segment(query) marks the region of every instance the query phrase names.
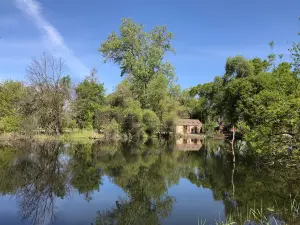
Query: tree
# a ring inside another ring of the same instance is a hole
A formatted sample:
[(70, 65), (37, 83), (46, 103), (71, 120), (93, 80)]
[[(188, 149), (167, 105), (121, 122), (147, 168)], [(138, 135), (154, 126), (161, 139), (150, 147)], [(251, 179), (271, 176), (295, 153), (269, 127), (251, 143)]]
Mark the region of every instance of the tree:
[(35, 112), (38, 119), (38, 123), (40, 127), (45, 129), (48, 133), (54, 133), (58, 135), (62, 133), (62, 121), (64, 109), (64, 105), (69, 98), (70, 81), (70, 77), (64, 75), (64, 69), (65, 65), (64, 61), (60, 58), (58, 59), (50, 55), (44, 53), (40, 59), (33, 59), (31, 63), (27, 68), (28, 78), (31, 86), (30, 93), (32, 101), (31, 101), (29, 106), (31, 110)]
[(146, 108), (150, 109), (157, 113), (158, 104), (162, 99), (169, 98), (168, 93), (168, 81), (166, 77), (162, 75), (158, 75), (157, 77), (153, 78), (149, 84), (148, 85), (148, 89), (145, 95), (141, 96), (140, 101), (142, 106), (146, 106)]
[(121, 126), (122, 132), (126, 135), (129, 140), (135, 139), (139, 139), (142, 137), (143, 133), (142, 113), (142, 110), (139, 105), (137, 101), (133, 100), (123, 112), (123, 118)]
[(2, 83), (0, 83), (0, 132), (11, 132), (18, 131), (20, 125), (21, 119), (20, 103), (21, 103), (23, 97), (25, 92), (25, 88), (23, 84), (20, 82), (10, 81), (6, 81)]
[[(292, 71), (291, 63), (285, 62), (276, 63), (276, 55), (274, 54), (265, 59), (254, 58), (248, 61), (241, 56), (229, 58), (226, 63), (226, 70), (223, 77), (216, 77), (214, 81), (209, 83), (198, 85), (190, 90), (190, 96), (197, 96), (197, 113), (202, 115), (205, 122), (222, 120), (220, 121), (233, 125), (237, 125), (237, 131), (243, 133), (245, 139), (252, 150), (252, 154), (265, 159), (269, 159), (274, 156), (284, 158), (292, 153), (297, 156), (295, 149), (299, 149), (299, 139), (300, 109), (299, 100), (300, 94), (299, 89), (300, 85), (299, 78), (295, 75), (297, 56), (292, 64), (295, 71)], [(273, 51), (274, 45), (274, 41), (269, 44)], [(293, 51), (295, 55), (298, 51)], [(278, 56), (281, 60), (283, 56)], [(268, 67), (272, 66), (271, 71)]]
[(250, 61), (250, 62), (252, 65), (254, 69), (254, 75), (257, 75), (261, 73), (262, 72), (266, 72), (269, 68), (270, 65), (269, 64), (267, 60), (261, 60), (261, 59), (256, 57), (251, 60)]
[[(294, 68), (294, 71), (297, 77), (298, 76), (300, 75), (300, 42), (294, 42), (292, 47), (289, 51), (291, 52), (291, 56), (293, 60), (293, 63), (292, 64)], [(298, 36), (300, 36), (300, 32), (299, 31)], [(300, 22), (300, 17), (299, 20)]]
[(155, 113), (156, 112), (154, 112), (150, 110), (145, 110), (143, 113), (143, 121), (145, 132), (150, 136), (154, 135), (158, 132), (160, 127), (160, 123), (159, 119)]
[[(110, 34), (107, 40), (101, 44), (100, 51), (105, 59), (105, 61), (109, 60), (120, 66), (121, 72), (121, 76), (127, 75), (131, 85), (130, 86), (135, 94), (138, 98), (146, 94), (148, 88), (148, 84), (156, 77), (161, 74), (170, 79), (174, 79), (174, 68), (168, 63), (163, 60), (166, 53), (173, 50), (170, 43), (173, 37), (172, 33), (168, 32), (166, 26), (158, 26), (149, 32), (143, 31), (143, 26), (137, 24), (130, 19), (123, 19), (120, 29), (120, 34), (114, 33)], [(142, 101), (142, 107), (147, 108), (146, 101)]]
[[(202, 84), (197, 85), (197, 86), (190, 89), (190, 95), (197, 98), (197, 104), (195, 104), (196, 107), (193, 112), (193, 116), (198, 118), (206, 124), (211, 124), (215, 125), (218, 120), (224, 117), (224, 113), (226, 105), (224, 103), (225, 89), (224, 80), (222, 77), (216, 76), (213, 82)], [(214, 126), (210, 128), (214, 128)]]
[(227, 59), (225, 69), (225, 73), (224, 77), (225, 81), (228, 81), (233, 78), (238, 78), (247, 77), (254, 74), (253, 67), (250, 62), (243, 57), (241, 56), (237, 56), (232, 58), (230, 57)]
[(86, 128), (87, 128), (91, 129), (92, 127), (95, 110), (100, 107), (104, 104), (104, 95), (105, 91), (104, 86), (103, 84), (97, 83), (96, 70), (92, 70), (90, 76), (86, 77), (83, 82), (78, 85), (75, 89), (76, 94), (76, 98), (74, 102), (74, 110), (77, 114), (75, 115), (77, 123), (81, 129)]

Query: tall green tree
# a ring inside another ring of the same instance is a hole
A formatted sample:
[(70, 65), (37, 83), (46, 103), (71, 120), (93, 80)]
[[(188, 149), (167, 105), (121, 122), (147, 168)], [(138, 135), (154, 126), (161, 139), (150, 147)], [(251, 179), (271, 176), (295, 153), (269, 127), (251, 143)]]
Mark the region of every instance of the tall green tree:
[(105, 93), (104, 84), (98, 83), (96, 75), (96, 70), (92, 70), (90, 75), (84, 79), (84, 81), (78, 85), (75, 89), (76, 94), (76, 98), (74, 102), (74, 110), (77, 114), (75, 115), (77, 123), (81, 129), (86, 128), (91, 129), (93, 124), (93, 120), (96, 109), (104, 105), (104, 95)]
[[(167, 52), (172, 52), (171, 41), (173, 37), (172, 33), (168, 32), (166, 26), (157, 26), (149, 32), (145, 32), (142, 25), (137, 24), (130, 19), (123, 19), (119, 34), (114, 32), (110, 34), (107, 40), (101, 44), (99, 51), (101, 52), (106, 61), (111, 61), (120, 66), (121, 72), (121, 76), (127, 75), (131, 85), (130, 86), (136, 96), (140, 99), (145, 99), (149, 84), (157, 76), (162, 75), (166, 77), (170, 80), (174, 78), (174, 69), (171, 64), (165, 61), (164, 57)], [(147, 101), (141, 101), (143, 108), (148, 108)]]
[(270, 66), (268, 61), (267, 60), (263, 60), (257, 57), (250, 60), (251, 65), (252, 64), (254, 71), (254, 75), (257, 75), (261, 73), (261, 72), (265, 72), (269, 69), (269, 65)]
[[(292, 64), (294, 68), (294, 71), (296, 75), (299, 79), (300, 73), (300, 42), (298, 41), (299, 42), (294, 42), (292, 48), (290, 49), (292, 60), (293, 58), (293, 62)], [(298, 32), (298, 36), (300, 37), (300, 32)], [(300, 17), (299, 20), (300, 22)]]
[(247, 77), (254, 74), (254, 69), (250, 62), (243, 57), (241, 56), (237, 56), (235, 57), (229, 57), (226, 62), (224, 79), (227, 81), (233, 78), (238, 78)]
[(20, 125), (21, 119), (21, 109), (20, 111), (21, 104), (20, 104), (24, 95), (25, 91), (25, 87), (24, 86), (21, 82), (10, 81), (6, 81), (2, 83), (0, 83), (0, 132), (13, 132), (18, 130)]
[[(268, 59), (264, 60), (256, 58), (248, 61), (244, 58), (237, 56), (227, 61), (225, 74), (223, 78), (216, 78), (213, 82), (197, 86), (191, 89), (190, 94), (198, 96), (198, 103), (201, 107), (199, 112), (204, 114), (207, 122), (211, 119), (216, 122), (221, 118), (221, 121), (233, 124), (238, 124), (238, 128), (245, 134), (244, 138), (247, 140), (252, 149), (252, 153), (262, 156), (268, 157), (273, 154), (277, 156), (282, 155), (288, 155), (291, 149), (299, 149), (299, 126), (300, 122), (299, 87), (299, 79), (295, 76), (290, 63), (286, 62), (276, 63), (276, 57), (272, 63)], [(272, 70), (269, 69), (270, 64), (273, 66)]]

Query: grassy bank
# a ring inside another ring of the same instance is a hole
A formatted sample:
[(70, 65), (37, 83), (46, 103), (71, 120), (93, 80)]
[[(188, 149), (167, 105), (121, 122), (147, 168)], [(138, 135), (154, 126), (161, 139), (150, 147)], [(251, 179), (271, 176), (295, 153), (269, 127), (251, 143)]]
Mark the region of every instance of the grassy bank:
[(39, 134), (31, 136), (23, 135), (15, 133), (5, 133), (0, 135), (0, 140), (3, 141), (10, 141), (24, 139), (31, 139), (41, 141), (57, 140), (66, 142), (83, 143), (91, 143), (96, 140), (99, 140), (103, 138), (103, 135), (97, 133), (92, 130), (79, 130), (69, 131), (70, 130), (66, 131), (61, 135), (53, 135)]
[[(268, 207), (264, 209), (262, 201), (260, 204), (260, 207), (255, 207), (251, 208), (247, 208), (246, 212), (243, 213), (237, 209), (233, 212), (227, 215), (225, 221), (220, 221), (216, 220), (212, 225), (239, 225), (239, 224), (243, 225), (247, 224), (264, 225), (272, 225), (289, 224), (300, 225), (300, 203), (294, 198), (290, 197), (290, 204), (283, 208), (279, 208), (276, 202), (272, 208)], [(198, 225), (209, 225), (205, 219), (198, 218)]]

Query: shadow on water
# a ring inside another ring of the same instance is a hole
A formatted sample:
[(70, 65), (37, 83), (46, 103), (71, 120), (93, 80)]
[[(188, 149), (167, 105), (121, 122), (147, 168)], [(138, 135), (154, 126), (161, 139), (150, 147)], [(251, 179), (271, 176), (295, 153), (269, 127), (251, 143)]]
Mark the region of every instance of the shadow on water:
[[(187, 204), (182, 200), (190, 194), (173, 192), (171, 188), (182, 187), (184, 180), (189, 181), (187, 185), (196, 187), (200, 193), (208, 189), (212, 194), (211, 205), (207, 205), (204, 214), (207, 220), (212, 222), (220, 219), (220, 212), (223, 219), (230, 217), (236, 221), (244, 221), (249, 219), (249, 209), (259, 209), (262, 216), (276, 215), (278, 220), (289, 222), (297, 216), (299, 211), (296, 211), (297, 193), (300, 189), (300, 180), (297, 171), (269, 170), (262, 171), (248, 164), (240, 163), (232, 164), (229, 152), (230, 147), (227, 143), (220, 141), (189, 139), (180, 140), (150, 140), (144, 144), (122, 143), (104, 145), (99, 143), (89, 144), (65, 144), (57, 142), (36, 143), (23, 141), (0, 147), (0, 192), (2, 196), (14, 196), (10, 201), (16, 201), (19, 215), (32, 225), (55, 224), (61, 224), (60, 217), (67, 217), (63, 213), (57, 217), (56, 206), (58, 199), (69, 201), (75, 192), (83, 196), (86, 202), (102, 201), (92, 194), (98, 192), (108, 184), (104, 182), (104, 177), (108, 177), (109, 181), (124, 191), (125, 196), (120, 196), (104, 209), (95, 209), (94, 216), (85, 224), (171, 224), (171, 221), (177, 221), (177, 224), (197, 224), (197, 214), (174, 213), (179, 208), (186, 208), (192, 212), (194, 203)], [(215, 204), (222, 202), (224, 212), (215, 211)], [(295, 208), (291, 207), (294, 200)], [(84, 207), (83, 204), (76, 207)], [(2, 203), (0, 198), (0, 207)]]

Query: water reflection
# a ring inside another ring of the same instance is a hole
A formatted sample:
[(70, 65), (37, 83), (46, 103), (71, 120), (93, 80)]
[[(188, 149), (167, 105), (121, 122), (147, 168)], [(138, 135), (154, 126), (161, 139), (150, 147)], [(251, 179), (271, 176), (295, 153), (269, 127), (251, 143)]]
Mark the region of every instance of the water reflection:
[(19, 148), (26, 149), (27, 152), (20, 155), (14, 155), (14, 151), (10, 149), (5, 149), (0, 152), (6, 156), (9, 155), (11, 161), (1, 162), (1, 190), (4, 186), (3, 194), (10, 193), (16, 195), (19, 207), (19, 209), (23, 219), (31, 221), (31, 224), (48, 224), (52, 222), (54, 215), (55, 199), (65, 197), (69, 191), (70, 187), (68, 180), (68, 173), (66, 173), (66, 165), (59, 160), (60, 153), (63, 146), (59, 143), (46, 143), (42, 145), (23, 143)]
[(202, 146), (202, 140), (199, 138), (194, 137), (194, 138), (189, 137), (185, 137), (185, 138), (182, 137), (176, 140), (176, 149), (182, 151), (199, 151)]
[[(0, 147), (0, 193), (4, 196), (12, 196), (16, 198), (19, 214), (26, 221), (33, 225), (51, 224), (62, 224), (64, 218), (72, 216), (64, 211), (57, 208), (58, 200), (65, 202), (71, 201), (75, 194), (82, 196), (87, 203), (105, 201), (94, 193), (101, 193), (103, 188), (112, 184), (124, 191), (124, 196), (118, 196), (103, 208), (93, 208), (92, 216), (84, 224), (150, 224), (169, 224), (173, 221), (178, 224), (197, 224), (197, 216), (203, 216), (208, 221), (212, 222), (237, 212), (246, 218), (249, 208), (259, 205), (262, 211), (268, 215), (279, 213), (280, 219), (288, 222), (291, 218), (291, 197), (296, 197), (300, 186), (300, 182), (296, 172), (279, 170), (267, 171), (258, 170), (244, 163), (232, 164), (226, 150), (229, 146), (222, 142), (192, 139), (186, 140), (181, 140), (160, 142), (152, 141), (143, 145), (126, 143), (122, 143), (115, 145), (92, 144), (88, 145), (66, 145), (57, 142), (39, 143), (19, 142)], [(183, 199), (188, 199), (190, 194), (198, 194), (210, 200), (210, 204), (193, 201), (186, 203)], [(85, 204), (81, 203), (74, 206), (80, 211), (84, 211)], [(176, 191), (172, 190), (188, 190), (195, 186), (194, 193)], [(184, 145), (191, 152), (176, 151)], [(220, 202), (223, 206), (224, 211), (215, 210)], [(204, 206), (203, 211), (195, 211), (195, 203), (199, 207)], [(104, 181), (104, 177), (108, 177), (110, 183)], [(0, 208), (3, 203), (0, 198)]]

